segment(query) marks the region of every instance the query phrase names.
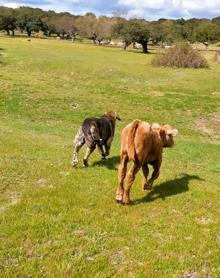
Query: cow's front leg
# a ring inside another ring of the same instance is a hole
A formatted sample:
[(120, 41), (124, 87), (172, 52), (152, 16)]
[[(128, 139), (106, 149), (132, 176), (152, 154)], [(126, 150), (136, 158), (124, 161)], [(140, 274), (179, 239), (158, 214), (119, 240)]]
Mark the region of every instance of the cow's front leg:
[(91, 154), (95, 149), (95, 146), (91, 147), (87, 147), (86, 152), (84, 157), (83, 162), (84, 167), (88, 167), (89, 166), (88, 163), (88, 159)]
[(112, 144), (106, 143), (105, 146), (105, 156), (109, 156), (111, 145)]
[(113, 140), (113, 136), (111, 136), (105, 144), (105, 155), (108, 156), (110, 152), (111, 145)]
[(120, 158), (120, 162), (118, 170), (118, 186), (116, 194), (116, 198), (115, 196), (117, 202), (122, 202), (123, 195), (124, 193), (124, 189), (123, 185), (127, 170), (128, 157), (127, 154), (122, 154)]
[(160, 162), (156, 162), (153, 166), (153, 170), (154, 168), (151, 178), (147, 181), (146, 185), (146, 189), (151, 189), (152, 186), (154, 182), (159, 176), (161, 163)]
[(134, 163), (130, 169), (129, 170), (126, 176), (126, 183), (122, 201), (124, 204), (128, 204), (130, 200), (130, 190), (135, 178), (135, 176), (139, 170), (140, 168), (139, 164), (136, 162), (134, 162)]

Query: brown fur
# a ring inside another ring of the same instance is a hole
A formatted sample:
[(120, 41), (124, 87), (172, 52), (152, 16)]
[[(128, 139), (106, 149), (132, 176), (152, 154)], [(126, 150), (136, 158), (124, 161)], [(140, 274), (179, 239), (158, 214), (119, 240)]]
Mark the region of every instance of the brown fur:
[[(116, 195), (116, 200), (122, 202), (126, 204), (129, 203), (129, 192), (136, 175), (141, 167), (143, 172), (144, 178), (144, 189), (150, 189), (155, 179), (159, 177), (159, 172), (162, 161), (162, 153), (164, 147), (172, 147), (174, 143), (173, 138), (177, 133), (177, 130), (172, 128), (170, 125), (165, 125), (161, 127), (157, 124), (150, 125), (149, 123), (138, 120), (134, 120), (134, 121), (125, 127), (122, 132), (121, 141), (121, 146), (120, 163), (118, 173), (118, 187)], [(149, 173), (148, 164), (152, 165), (154, 169), (152, 176), (149, 180), (147, 178)], [(134, 162), (127, 174), (127, 164), (130, 159)], [(126, 179), (126, 184), (124, 190), (123, 183), (124, 179)]]
[(130, 160), (135, 160), (135, 148), (134, 141), (136, 130), (140, 122), (139, 120), (135, 120), (134, 122), (133, 120), (131, 127), (127, 130), (129, 130), (128, 133), (128, 141), (127, 146), (128, 144), (129, 148), (127, 148), (128, 152), (128, 157), (129, 155)]

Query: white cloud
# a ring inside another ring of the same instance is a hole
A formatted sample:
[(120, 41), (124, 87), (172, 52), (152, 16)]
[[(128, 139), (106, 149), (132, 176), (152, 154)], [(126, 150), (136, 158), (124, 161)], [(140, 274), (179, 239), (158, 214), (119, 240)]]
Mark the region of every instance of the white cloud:
[(53, 10), (57, 12), (69, 12), (73, 14), (77, 12), (74, 10), (74, 7), (78, 7), (82, 1), (80, 0), (65, 0), (61, 1), (57, 0), (32, 0), (23, 0), (15, 2), (9, 2), (6, 0), (2, 0), (4, 1), (0, 1), (0, 5), (12, 8), (17, 8), (23, 6), (28, 6), (45, 10)]
[(8, 4), (2, 3), (0, 1), (0, 5), (2, 5), (6, 6), (10, 8), (18, 8), (19, 6), (17, 3), (11, 2), (6, 3)]
[(203, 0), (201, 3), (201, 0), (149, 0), (151, 1), (145, 0), (118, 0), (118, 4), (126, 6), (130, 8), (128, 14), (133, 14), (133, 12), (137, 10), (142, 12), (146, 16), (150, 10), (154, 11), (150, 17), (155, 17), (154, 12), (159, 11), (158, 14), (159, 17), (175, 17), (175, 13), (179, 18), (179, 16), (188, 17), (199, 16), (199, 14), (204, 17), (207, 13), (207, 17), (212, 14), (216, 16), (220, 13), (220, 0)]
[(182, 2), (182, 6), (186, 9), (193, 12), (193, 11), (206, 10), (220, 10), (220, 1), (212, 0), (203, 0), (202, 5), (200, 0), (188, 1), (190, 0), (185, 0), (183, 1)]
[(20, 0), (22, 1), (10, 0), (14, 2), (9, 2), (6, 0), (0, 0), (0, 5), (2, 5), (14, 8), (21, 6), (25, 6), (38, 7), (45, 10), (54, 10), (57, 12), (66, 11), (75, 14), (83, 14), (89, 11), (96, 13), (98, 15), (102, 14), (109, 15), (118, 10), (122, 12), (122, 14), (127, 14), (127, 17), (132, 17), (145, 18), (149, 20), (161, 18), (178, 18), (182, 17), (186, 18), (195, 17), (215, 17), (220, 15), (220, 0), (150, 0), (61, 0)]
[(160, 9), (166, 7), (166, 5), (171, 1), (167, 0), (153, 0), (149, 1), (141, 0), (119, 0), (117, 4), (124, 5), (139, 9)]

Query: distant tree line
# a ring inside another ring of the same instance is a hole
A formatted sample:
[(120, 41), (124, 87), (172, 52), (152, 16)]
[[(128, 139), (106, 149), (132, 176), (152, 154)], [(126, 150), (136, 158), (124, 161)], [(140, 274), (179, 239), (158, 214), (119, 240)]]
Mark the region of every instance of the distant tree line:
[(201, 42), (207, 46), (210, 43), (216, 42), (220, 40), (220, 17), (209, 19), (198, 19), (194, 18), (186, 20), (182, 19), (173, 20), (171, 19), (160, 19), (156, 21), (147, 21), (143, 19), (133, 19), (127, 20), (124, 18), (116, 16), (111, 17), (103, 16), (97, 17), (92, 13), (87, 13), (83, 16), (70, 14), (65, 12), (59, 13), (52, 11), (44, 11), (38, 8), (22, 7), (13, 9), (0, 6), (0, 30), (4, 30), (8, 35), (14, 36), (16, 30), (26, 34), (31, 38), (32, 32), (42, 32), (46, 36), (56, 35), (63, 39), (71, 39), (73, 42), (77, 36), (89, 39), (98, 45), (104, 42), (110, 44), (112, 40), (119, 40), (124, 43), (124, 50), (128, 45), (136, 43), (142, 47), (144, 53), (148, 53), (148, 43), (151, 42), (156, 45), (160, 45), (171, 44), (178, 41)]

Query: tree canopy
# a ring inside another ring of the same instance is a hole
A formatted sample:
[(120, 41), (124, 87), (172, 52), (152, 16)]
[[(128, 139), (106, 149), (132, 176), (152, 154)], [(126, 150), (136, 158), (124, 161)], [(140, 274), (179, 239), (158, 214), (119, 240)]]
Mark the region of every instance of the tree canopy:
[(73, 15), (67, 12), (57, 13), (53, 11), (44, 11), (37, 8), (23, 7), (12, 9), (13, 8), (0, 7), (0, 30), (5, 31), (9, 35), (15, 35), (15, 31), (17, 30), (31, 36), (33, 32), (37, 32), (41, 31), (47, 36), (55, 34), (61, 38), (70, 38), (74, 39), (76, 35), (92, 40), (95, 44), (101, 44), (103, 41), (108, 42), (113, 38), (124, 42), (124, 50), (130, 43), (138, 43), (142, 46), (143, 52), (147, 53), (149, 40), (155, 44), (169, 44), (180, 41), (210, 43), (215, 42), (220, 40), (220, 17), (209, 19), (200, 19), (194, 18), (186, 20), (181, 18), (176, 20), (168, 19), (161, 19), (149, 22), (143, 19), (135, 19), (127, 20), (124, 18), (116, 16), (111, 17), (105, 16), (98, 17), (90, 11), (83, 16), (77, 15)]

